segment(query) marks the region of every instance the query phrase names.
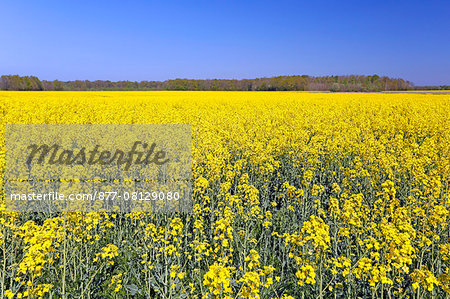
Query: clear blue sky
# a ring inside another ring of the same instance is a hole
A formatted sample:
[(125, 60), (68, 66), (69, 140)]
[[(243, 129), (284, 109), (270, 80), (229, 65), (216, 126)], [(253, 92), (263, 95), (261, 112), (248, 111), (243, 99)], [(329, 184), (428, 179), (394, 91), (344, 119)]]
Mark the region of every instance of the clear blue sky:
[(110, 0), (70, 1), (35, 1), (1, 0), (0, 5), (0, 74), (35, 75), (42, 79), (53, 80), (97, 79), (108, 80), (161, 80), (179, 78), (249, 78), (300, 74), (317, 75), (375, 74), (406, 78), (417, 85), (430, 84), (450, 84), (450, 1), (383, 1), (281, 1), (167, 1), (114, 1)]

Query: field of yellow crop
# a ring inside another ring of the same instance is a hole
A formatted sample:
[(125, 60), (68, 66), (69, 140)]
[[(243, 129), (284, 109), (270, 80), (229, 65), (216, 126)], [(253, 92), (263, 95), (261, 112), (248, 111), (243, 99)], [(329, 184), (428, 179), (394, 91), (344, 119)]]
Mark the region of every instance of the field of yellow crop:
[[(10, 298), (336, 298), (450, 298), (450, 206), (449, 189), (450, 167), (450, 94), (313, 93), (301, 92), (0, 92), (0, 121), (3, 138), (3, 125), (20, 123), (33, 124), (127, 124), (180, 123), (193, 125), (193, 148), (194, 208), (189, 214), (142, 214), (72, 213), (47, 216), (36, 213), (6, 213), (3, 203), (0, 208), (0, 296)], [(0, 147), (0, 171), (4, 166), (4, 141)]]

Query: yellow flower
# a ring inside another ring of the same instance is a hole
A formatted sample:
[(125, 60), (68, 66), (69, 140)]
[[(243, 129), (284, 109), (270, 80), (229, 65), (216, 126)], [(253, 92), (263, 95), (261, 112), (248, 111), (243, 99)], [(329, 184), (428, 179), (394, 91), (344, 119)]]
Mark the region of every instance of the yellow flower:
[(10, 290), (6, 290), (4, 294), (5, 294), (5, 296), (9, 299), (14, 297), (14, 293)]

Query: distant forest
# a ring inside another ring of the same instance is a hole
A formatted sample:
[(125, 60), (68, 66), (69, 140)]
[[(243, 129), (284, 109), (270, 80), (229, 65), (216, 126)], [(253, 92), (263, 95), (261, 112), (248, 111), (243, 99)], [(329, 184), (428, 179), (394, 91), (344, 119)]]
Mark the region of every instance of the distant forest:
[[(56, 91), (93, 91), (122, 90), (127, 91), (140, 90), (144, 91), (149, 90), (196, 90), (205, 91), (209, 90), (214, 91), (321, 91), (344, 92), (389, 91), (420, 89), (420, 87), (414, 87), (412, 83), (404, 80), (375, 75), (371, 76), (355, 75), (314, 77), (305, 75), (299, 76), (282, 76), (267, 78), (233, 80), (227, 79), (207, 79), (203, 80), (187, 79), (178, 79), (162, 81), (142, 81), (138, 82), (126, 81), (120, 81), (114, 82), (101, 80), (91, 81), (85, 80), (65, 81), (65, 82), (57, 80), (52, 81), (42, 80), (34, 76), (4, 75), (0, 77), (0, 90), (4, 90), (37, 91), (41, 90)], [(449, 89), (449, 86), (430, 86), (421, 88), (430, 89)]]

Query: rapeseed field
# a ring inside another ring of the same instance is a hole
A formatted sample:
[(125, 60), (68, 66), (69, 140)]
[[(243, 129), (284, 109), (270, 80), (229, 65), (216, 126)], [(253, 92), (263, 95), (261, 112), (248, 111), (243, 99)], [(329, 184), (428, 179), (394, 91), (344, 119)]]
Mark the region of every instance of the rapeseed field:
[(449, 190), (450, 168), (450, 94), (378, 93), (238, 92), (161, 92), (0, 92), (0, 120), (1, 124), (0, 171), (4, 169), (4, 124), (191, 124), (193, 129), (193, 208), (191, 213), (60, 213), (52, 215), (6, 212), (3, 192), (0, 199), (0, 296), (9, 298), (351, 298), (450, 298), (450, 205)]

